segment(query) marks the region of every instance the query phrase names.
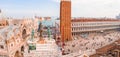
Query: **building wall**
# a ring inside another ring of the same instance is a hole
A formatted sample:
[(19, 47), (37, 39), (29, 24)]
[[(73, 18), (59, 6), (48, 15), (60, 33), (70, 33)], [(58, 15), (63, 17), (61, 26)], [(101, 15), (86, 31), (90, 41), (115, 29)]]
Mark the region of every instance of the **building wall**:
[[(4, 28), (0, 30), (0, 37), (1, 35), (0, 40), (3, 40), (0, 42), (0, 56), (4, 56), (5, 55), (10, 57), (14, 57), (16, 55), (13, 55), (17, 53), (18, 50), (20, 55), (21, 54), (22, 48), (23, 47), (26, 45), (26, 41), (28, 40), (28, 37), (30, 33), (28, 33), (31, 26), (30, 27), (31, 20), (30, 22), (26, 22), (29, 20), (27, 20), (23, 22), (22, 25), (23, 26), (18, 26), (22, 24), (20, 23), (16, 24), (17, 25), (11, 26), (11, 25)], [(1, 47), (2, 45), (3, 47), (2, 49)], [(26, 32), (23, 31), (26, 30)], [(16, 23), (12, 23), (14, 24)], [(30, 31), (31, 33), (31, 30)]]
[(105, 30), (114, 29), (120, 28), (120, 22), (118, 21), (111, 21), (113, 22), (109, 21), (98, 21), (96, 22), (72, 22), (71, 27), (72, 27), (71, 32), (72, 30), (72, 36), (74, 36), (82, 32), (86, 32), (95, 31), (101, 31), (101, 32)]
[(4, 19), (1, 19), (0, 22), (0, 28), (5, 28), (3, 27), (8, 26), (8, 21)]

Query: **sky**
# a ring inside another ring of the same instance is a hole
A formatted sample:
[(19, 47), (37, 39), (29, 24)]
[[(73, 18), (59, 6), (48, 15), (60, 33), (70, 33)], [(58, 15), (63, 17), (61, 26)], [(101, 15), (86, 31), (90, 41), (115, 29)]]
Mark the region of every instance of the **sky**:
[[(60, 7), (60, 0), (0, 0), (0, 8), (2, 11), (2, 15), (9, 17), (14, 17), (19, 18), (26, 17), (41, 16), (46, 16), (59, 17)], [(114, 17), (120, 13), (120, 0), (72, 0), (72, 17), (94, 17), (96, 18), (101, 17), (116, 18)]]

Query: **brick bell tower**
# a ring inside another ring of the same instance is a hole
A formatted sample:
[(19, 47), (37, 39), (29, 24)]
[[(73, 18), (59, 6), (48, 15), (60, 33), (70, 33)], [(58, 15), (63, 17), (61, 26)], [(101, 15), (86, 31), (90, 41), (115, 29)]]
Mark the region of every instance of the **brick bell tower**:
[(61, 34), (62, 42), (68, 41), (72, 39), (71, 36), (71, 0), (61, 0), (60, 5), (60, 30)]

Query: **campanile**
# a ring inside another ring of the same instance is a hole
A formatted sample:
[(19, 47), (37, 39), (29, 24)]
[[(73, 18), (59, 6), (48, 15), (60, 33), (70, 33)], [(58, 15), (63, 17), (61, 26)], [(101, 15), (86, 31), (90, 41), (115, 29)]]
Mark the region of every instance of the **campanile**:
[(71, 40), (72, 39), (71, 36), (71, 0), (61, 0), (60, 5), (60, 30), (61, 34), (62, 42)]

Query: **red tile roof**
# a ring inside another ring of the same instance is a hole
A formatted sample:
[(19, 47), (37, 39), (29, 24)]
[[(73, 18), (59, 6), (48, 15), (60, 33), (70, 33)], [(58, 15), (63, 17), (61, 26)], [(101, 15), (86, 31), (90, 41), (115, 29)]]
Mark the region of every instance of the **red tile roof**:
[(119, 21), (120, 23), (120, 20), (116, 19), (108, 18), (75, 18), (70, 21), (75, 22), (97, 22), (102, 21), (100, 22), (105, 21), (117, 21), (118, 22)]

